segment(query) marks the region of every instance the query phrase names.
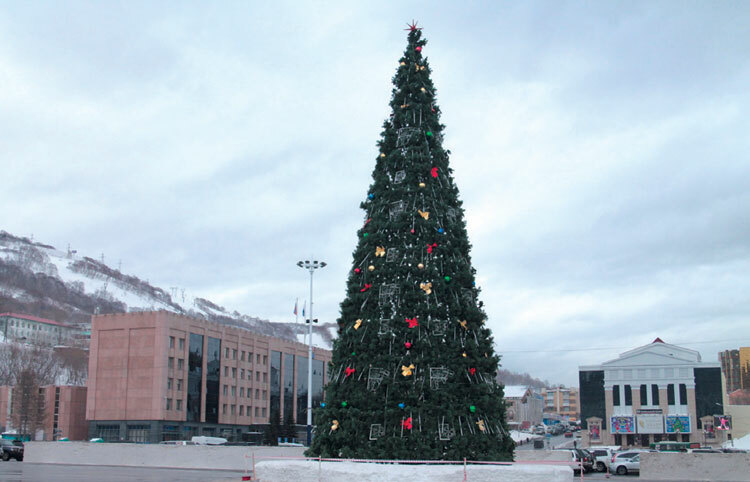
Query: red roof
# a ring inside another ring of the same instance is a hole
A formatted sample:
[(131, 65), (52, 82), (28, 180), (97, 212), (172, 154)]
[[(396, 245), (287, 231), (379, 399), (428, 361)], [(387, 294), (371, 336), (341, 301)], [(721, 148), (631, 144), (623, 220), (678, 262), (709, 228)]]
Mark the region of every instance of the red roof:
[(4, 313), (0, 313), (0, 318), (5, 316), (23, 319), (53, 325), (65, 327), (69, 328), (69, 325), (52, 320), (37, 317), (30, 315), (21, 314), (15, 313), (8, 312)]
[(666, 343), (658, 337), (651, 343)]

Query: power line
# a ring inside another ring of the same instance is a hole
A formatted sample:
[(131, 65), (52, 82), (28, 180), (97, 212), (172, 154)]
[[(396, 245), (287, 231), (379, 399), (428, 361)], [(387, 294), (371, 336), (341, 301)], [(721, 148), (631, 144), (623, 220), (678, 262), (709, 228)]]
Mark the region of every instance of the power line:
[[(625, 347), (621, 346), (619, 347), (614, 346), (610, 347), (583, 348), (569, 349), (539, 349), (517, 350), (505, 350), (498, 348), (498, 354), (511, 353), (551, 353), (574, 352), (596, 351), (617, 350), (628, 350), (634, 347)], [(693, 345), (719, 343), (731, 342), (736, 344), (750, 342), (750, 340), (727, 339), (725, 340), (699, 341), (700, 342), (681, 342), (669, 343), (675, 345)]]

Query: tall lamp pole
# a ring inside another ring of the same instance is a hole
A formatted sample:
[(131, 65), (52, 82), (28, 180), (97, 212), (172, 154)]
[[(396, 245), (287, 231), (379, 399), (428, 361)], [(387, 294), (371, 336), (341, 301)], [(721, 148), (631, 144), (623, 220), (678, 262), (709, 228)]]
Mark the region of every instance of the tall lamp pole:
[(307, 395), (307, 446), (311, 446), (312, 430), (312, 365), (313, 357), (312, 338), (313, 310), (313, 275), (316, 269), (322, 268), (328, 265), (324, 262), (304, 260), (300, 261), (296, 264), (301, 268), (308, 270), (310, 274), (310, 319), (305, 321), (309, 323), (308, 330), (308, 372)]

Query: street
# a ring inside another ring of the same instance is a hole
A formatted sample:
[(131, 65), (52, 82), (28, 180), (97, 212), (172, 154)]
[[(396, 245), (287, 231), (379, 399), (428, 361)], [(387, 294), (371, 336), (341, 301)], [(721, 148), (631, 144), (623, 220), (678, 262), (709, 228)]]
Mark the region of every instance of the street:
[(50, 480), (65, 482), (90, 482), (106, 480), (108, 481), (125, 482), (141, 481), (146, 482), (173, 481), (203, 482), (214, 481), (240, 480), (243, 472), (212, 470), (150, 468), (146, 467), (126, 467), (75, 465), (40, 464), (11, 461), (5, 462), (0, 462), (0, 480), (7, 482), (32, 482)]

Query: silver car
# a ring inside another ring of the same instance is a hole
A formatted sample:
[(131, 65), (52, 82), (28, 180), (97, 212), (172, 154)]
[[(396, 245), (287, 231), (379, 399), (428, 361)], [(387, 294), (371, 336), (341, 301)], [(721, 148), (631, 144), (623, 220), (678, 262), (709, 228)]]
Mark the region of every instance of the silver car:
[(625, 475), (629, 473), (639, 473), (640, 469), (640, 453), (627, 452), (618, 454), (613, 457), (608, 469), (611, 473), (615, 473), (619, 475)]

